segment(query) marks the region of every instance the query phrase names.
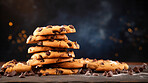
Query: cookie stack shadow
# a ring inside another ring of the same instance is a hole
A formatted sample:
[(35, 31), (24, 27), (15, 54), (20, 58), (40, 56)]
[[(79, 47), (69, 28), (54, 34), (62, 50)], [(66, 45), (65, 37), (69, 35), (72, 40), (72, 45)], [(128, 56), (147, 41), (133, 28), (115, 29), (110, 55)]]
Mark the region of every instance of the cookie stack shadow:
[(73, 74), (78, 73), (78, 68), (82, 68), (83, 66), (83, 64), (79, 62), (74, 60), (75, 55), (73, 50), (71, 49), (78, 49), (80, 48), (79, 44), (75, 41), (70, 41), (66, 35), (68, 33), (75, 33), (76, 31), (73, 25), (69, 25), (55, 26), (49, 25), (45, 27), (37, 27), (33, 33), (33, 35), (30, 35), (27, 39), (26, 43), (29, 44), (34, 44), (37, 46), (32, 46), (28, 48), (28, 53), (31, 54), (31, 60), (30, 58), (27, 62), (27, 65), (33, 66), (31, 67), (35, 69), (33, 70), (37, 70), (44, 75), (51, 74), (55, 75), (60, 74)]

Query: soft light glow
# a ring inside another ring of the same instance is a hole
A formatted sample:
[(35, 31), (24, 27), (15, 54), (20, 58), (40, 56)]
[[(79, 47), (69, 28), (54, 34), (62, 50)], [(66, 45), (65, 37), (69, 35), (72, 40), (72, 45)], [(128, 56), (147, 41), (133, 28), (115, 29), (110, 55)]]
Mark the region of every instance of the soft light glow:
[(130, 28), (128, 28), (128, 32), (132, 33), (134, 31)]
[(13, 26), (13, 23), (11, 22), (9, 22), (9, 26)]
[(8, 40), (11, 40), (12, 39), (12, 35), (9, 35), (8, 38)]

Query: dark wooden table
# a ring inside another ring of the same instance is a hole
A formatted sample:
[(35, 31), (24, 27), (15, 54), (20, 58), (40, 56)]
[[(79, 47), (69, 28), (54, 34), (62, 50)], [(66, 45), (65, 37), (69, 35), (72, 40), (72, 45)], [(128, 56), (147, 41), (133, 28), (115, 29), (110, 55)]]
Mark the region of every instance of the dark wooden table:
[[(129, 75), (125, 73), (120, 73), (122, 74), (115, 75), (112, 77), (108, 77), (102, 76), (102, 73), (98, 73), (101, 75), (97, 76), (85, 76), (84, 74), (70, 75), (54, 75), (44, 76), (38, 77), (37, 75), (33, 76), (29, 76), (27, 77), (26, 75), (26, 78), (19, 78), (18, 76), (10, 77), (2, 76), (2, 78), (0, 78), (0, 82), (148, 82), (148, 69), (145, 69), (143, 72), (139, 73), (134, 73), (133, 75)], [(131, 66), (129, 67), (139, 66), (143, 63), (127, 63)], [(0, 67), (2, 64), (1, 62)]]

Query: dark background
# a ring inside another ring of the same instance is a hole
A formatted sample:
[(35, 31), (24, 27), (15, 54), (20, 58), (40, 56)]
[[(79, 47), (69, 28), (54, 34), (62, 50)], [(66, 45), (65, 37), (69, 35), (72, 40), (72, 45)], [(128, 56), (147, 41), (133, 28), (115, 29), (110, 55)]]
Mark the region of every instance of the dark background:
[(70, 40), (76, 41), (80, 44), (81, 48), (79, 50), (75, 50), (76, 58), (82, 58), (80, 57), (86, 58), (109, 59), (121, 61), (148, 62), (148, 54), (147, 50), (148, 44), (148, 33), (147, 35), (148, 27), (148, 23), (147, 18), (148, 20), (147, 7), (148, 3), (143, 0), (0, 0), (0, 39), (1, 37), (0, 46), (0, 61), (7, 61), (13, 59), (20, 61), (25, 61), (29, 59), (31, 55), (27, 55), (27, 50), (30, 45), (25, 44), (27, 37), (32, 34), (36, 27), (39, 26), (56, 25), (71, 24), (75, 26), (77, 32), (73, 34), (67, 34)]

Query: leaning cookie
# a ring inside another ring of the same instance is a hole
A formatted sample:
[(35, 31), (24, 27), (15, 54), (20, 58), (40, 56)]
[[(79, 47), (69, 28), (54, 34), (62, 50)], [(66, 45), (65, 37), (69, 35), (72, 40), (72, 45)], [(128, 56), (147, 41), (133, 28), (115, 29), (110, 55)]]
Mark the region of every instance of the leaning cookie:
[(56, 58), (64, 58), (75, 57), (75, 55), (73, 51), (69, 51), (65, 52), (67, 51), (62, 52), (52, 51), (48, 50), (50, 51), (45, 52), (35, 53), (30, 57), (33, 59), (43, 59), (41, 58), (45, 59)]
[(78, 61), (74, 61), (72, 62), (65, 62), (61, 63), (51, 64), (50, 67), (54, 68), (52, 67), (57, 68), (70, 68), (68, 69), (75, 68), (82, 68), (84, 66), (83, 63), (77, 62)]
[(1, 70), (3, 71), (7, 68), (9, 67), (13, 67), (16, 63), (17, 65), (17, 62), (14, 58), (13, 60), (9, 61), (2, 65)]
[(58, 68), (54, 68), (52, 69), (41, 69), (40, 72), (41, 73), (44, 75), (48, 74), (51, 75), (64, 75), (77, 74), (78, 73), (78, 69), (66, 69)]
[(68, 40), (68, 37), (64, 34), (60, 34), (62, 35), (52, 35), (40, 36), (36, 36), (30, 35), (27, 39), (26, 43), (28, 44), (37, 43), (38, 41), (45, 40), (55, 40), (53, 39), (62, 40)]
[(52, 51), (67, 51), (67, 49), (60, 48), (48, 47), (36, 46), (35, 47), (31, 47), (28, 49), (28, 53), (34, 53), (39, 52), (43, 52), (51, 50)]
[(20, 63), (18, 63), (12, 67), (8, 67), (5, 71), (6, 72), (10, 72), (14, 71), (19, 72), (31, 71), (31, 69), (32, 71), (31, 66), (29, 66), (19, 62)]
[(89, 63), (87, 64), (87, 68), (93, 69), (97, 71), (111, 71), (109, 70), (115, 71), (117, 69), (121, 70), (126, 69), (127, 70), (128, 69), (128, 65), (125, 63), (123, 64), (117, 61), (105, 60), (97, 60), (99, 61)]
[(54, 59), (40, 59), (42, 60), (31, 59), (27, 61), (27, 64), (31, 66), (42, 65), (47, 64), (51, 64), (56, 63), (69, 61), (73, 61), (73, 58), (58, 58)]
[(46, 46), (53, 47), (62, 48), (66, 48), (79, 49), (80, 47), (78, 43), (77, 42), (73, 42), (69, 40), (65, 41), (61, 40), (63, 41), (54, 40), (54, 41), (45, 40), (47, 41), (42, 41), (38, 42), (38, 45)]
[(72, 33), (73, 33), (77, 32), (76, 31), (73, 25), (70, 25), (66, 26), (68, 25), (57, 26), (59, 25), (55, 26), (49, 25), (45, 27), (37, 27), (35, 31), (34, 30), (33, 35), (45, 35), (58, 34)]

